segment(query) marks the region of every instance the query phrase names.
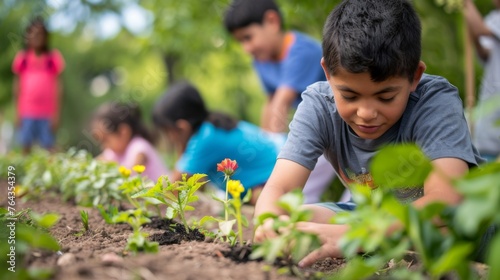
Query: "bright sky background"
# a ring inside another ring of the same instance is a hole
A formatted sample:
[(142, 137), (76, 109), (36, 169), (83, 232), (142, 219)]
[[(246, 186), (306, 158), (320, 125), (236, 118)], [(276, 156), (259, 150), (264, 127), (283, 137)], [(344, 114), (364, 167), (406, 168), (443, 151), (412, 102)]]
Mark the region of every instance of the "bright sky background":
[[(128, 3), (124, 4), (120, 14), (117, 14), (109, 12), (101, 14), (98, 18), (92, 19), (89, 23), (88, 27), (96, 37), (105, 39), (115, 36), (120, 30), (122, 26), (126, 28), (131, 32), (139, 36), (148, 34), (153, 17), (152, 13), (144, 9), (133, 1), (127, 1)], [(62, 0), (47, 0), (47, 4), (56, 11), (49, 20), (48, 24), (51, 30), (58, 30), (67, 33), (72, 32), (76, 26), (76, 18), (83, 19), (89, 18), (90, 12), (86, 7), (80, 4), (80, 1)], [(58, 11), (63, 5), (70, 5), (70, 9), (73, 14), (68, 14), (63, 11)], [(99, 3), (102, 0), (89, 0), (89, 2)]]

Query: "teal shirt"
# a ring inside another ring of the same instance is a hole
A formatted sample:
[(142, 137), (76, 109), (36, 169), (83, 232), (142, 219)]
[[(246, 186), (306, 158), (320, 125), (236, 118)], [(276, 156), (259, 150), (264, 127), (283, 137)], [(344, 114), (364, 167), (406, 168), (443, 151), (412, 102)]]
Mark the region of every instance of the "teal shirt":
[(230, 131), (215, 127), (211, 122), (204, 122), (199, 129), (189, 140), (185, 151), (176, 164), (176, 168), (179, 172), (188, 174), (203, 173), (207, 174), (210, 181), (218, 188), (225, 190), (224, 176), (222, 172), (217, 172), (217, 164), (226, 158), (237, 161), (238, 167), (231, 179), (240, 180), (244, 187), (247, 189), (262, 185), (267, 181), (274, 167), (279, 150), (279, 144), (278, 146), (268, 132), (264, 131), (257, 126), (241, 120), (236, 127)]

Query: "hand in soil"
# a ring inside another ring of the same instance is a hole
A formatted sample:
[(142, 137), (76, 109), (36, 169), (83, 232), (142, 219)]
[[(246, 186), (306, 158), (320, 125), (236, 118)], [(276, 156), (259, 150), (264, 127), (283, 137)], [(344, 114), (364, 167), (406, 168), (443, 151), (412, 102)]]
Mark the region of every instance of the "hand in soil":
[(296, 229), (304, 232), (309, 233), (316, 234), (319, 238), (322, 244), (320, 248), (315, 250), (302, 259), (299, 263), (299, 267), (308, 267), (314, 264), (316, 261), (324, 259), (328, 257), (337, 258), (342, 257), (342, 253), (339, 245), (339, 241), (342, 236), (346, 233), (349, 227), (345, 225), (327, 224), (322, 224), (310, 222), (301, 222), (297, 224)]
[[(276, 230), (275, 227), (273, 218), (269, 218), (261, 225), (256, 228), (254, 238), (254, 242), (256, 242), (260, 243), (266, 240), (267, 239), (271, 239), (277, 237), (280, 232), (284, 232), (282, 231), (286, 229), (280, 229)], [(280, 215), (278, 218), (283, 221), (287, 221), (289, 220), (289, 216), (285, 215)]]

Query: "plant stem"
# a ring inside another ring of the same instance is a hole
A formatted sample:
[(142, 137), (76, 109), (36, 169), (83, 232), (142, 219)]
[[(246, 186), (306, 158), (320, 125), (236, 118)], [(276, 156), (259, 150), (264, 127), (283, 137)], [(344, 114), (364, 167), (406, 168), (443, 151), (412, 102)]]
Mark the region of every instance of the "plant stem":
[(241, 215), (241, 203), (239, 199), (240, 198), (236, 198), (238, 199), (237, 204), (239, 204), (235, 206), (238, 206), (234, 208), (236, 208), (237, 219), (238, 233), (240, 242), (240, 246), (243, 246), (243, 239)]
[(228, 221), (228, 186), (229, 178), (226, 174), (224, 180), (226, 181), (225, 196), (224, 206), (225, 216), (225, 221)]
[(186, 233), (189, 233), (189, 228), (185, 219), (184, 214), (184, 208), (182, 204), (180, 196), (181, 196), (181, 192), (180, 191), (177, 195), (177, 197), (179, 208), (179, 214), (181, 218), (181, 219), (186, 231)]

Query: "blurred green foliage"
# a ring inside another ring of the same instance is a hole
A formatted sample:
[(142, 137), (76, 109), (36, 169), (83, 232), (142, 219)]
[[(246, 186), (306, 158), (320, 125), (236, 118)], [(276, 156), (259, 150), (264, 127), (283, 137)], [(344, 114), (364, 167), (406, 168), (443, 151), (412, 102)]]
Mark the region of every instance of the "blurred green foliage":
[[(60, 50), (66, 61), (67, 67), (62, 76), (64, 95), (62, 110), (62, 126), (58, 133), (58, 144), (64, 148), (71, 146), (87, 149), (96, 154), (98, 150), (87, 126), (89, 114), (100, 104), (110, 100), (129, 100), (139, 102), (143, 110), (145, 121), (150, 123), (150, 108), (173, 80), (189, 79), (199, 87), (209, 107), (255, 123), (259, 123), (261, 105), (265, 98), (258, 80), (251, 66), (251, 59), (229, 35), (222, 26), (222, 16), (230, 0), (190, 0), (176, 1), (155, 0), (133, 1), (95, 0), (56, 1), (0, 0), (0, 33), (2, 37), (0, 44), (4, 59), (0, 60), (0, 111), (5, 113), (6, 119), (12, 120), (14, 115), (12, 99), (12, 80), (11, 63), (15, 53), (23, 47), (23, 32), (29, 20), (36, 15), (41, 15), (61, 25), (59, 15), (64, 14), (73, 21), (67, 23), (67, 28), (51, 30), (51, 46)], [(459, 88), (462, 95), (464, 91), (464, 67), (463, 24), (461, 12), (448, 11), (434, 0), (414, 1), (415, 6), (421, 17), (423, 29), (423, 60), (427, 65), (427, 72), (444, 76)], [(277, 0), (282, 10), (286, 28), (299, 30), (310, 34), (320, 41), (323, 24), (328, 14), (339, 1), (322, 0), (312, 1), (288, 0)], [(107, 38), (99, 37), (103, 17), (113, 15), (120, 19), (123, 26), (127, 26), (126, 18), (122, 16), (124, 9), (131, 5), (142, 7), (146, 13), (149, 24), (143, 33), (137, 34), (123, 27), (117, 35)], [(91, 85), (96, 77), (107, 80), (110, 86), (109, 91), (103, 96), (91, 95)], [(476, 0), (477, 5), (483, 14), (494, 7), (491, 0)], [(478, 86), (482, 73), (481, 66), (476, 63), (476, 83)]]

